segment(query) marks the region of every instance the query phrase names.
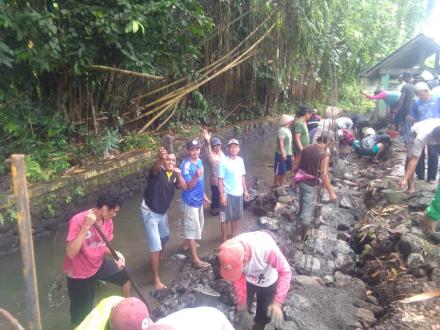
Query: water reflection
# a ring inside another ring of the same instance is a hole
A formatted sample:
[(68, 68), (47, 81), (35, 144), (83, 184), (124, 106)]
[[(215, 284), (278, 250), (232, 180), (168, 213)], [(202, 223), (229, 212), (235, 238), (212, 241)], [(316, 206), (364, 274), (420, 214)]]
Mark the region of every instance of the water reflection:
[[(65, 248), (65, 231), (54, 236), (35, 243), (35, 252), (41, 314), (44, 329), (69, 329), (68, 299), (64, 274), (62, 272), (62, 264)], [(149, 295), (152, 289), (149, 267), (149, 251), (139, 213), (139, 207), (142, 196), (138, 195), (125, 202), (115, 220), (115, 237), (112, 243), (114, 248), (123, 252), (126, 258), (127, 265), (133, 269), (134, 277), (141, 287), (142, 292), (152, 305), (156, 302)], [(0, 276), (0, 307), (9, 311), (27, 328), (25, 301), (20, 254), (0, 258), (1, 269)], [(270, 136), (261, 135), (241, 141), (241, 155), (244, 159), (247, 172), (248, 186), (253, 182), (255, 176), (261, 179), (267, 186), (271, 185), (273, 177), (273, 169), (269, 166), (273, 161), (274, 146), (275, 139)], [(170, 233), (170, 241), (166, 248), (168, 259), (161, 262), (161, 277), (164, 283), (170, 283), (184, 260), (182, 258), (181, 242), (183, 241), (183, 226), (181, 221), (180, 196), (178, 193), (169, 211)], [(203, 256), (212, 252), (220, 242), (220, 227), (217, 217), (213, 217), (206, 212), (205, 228), (199, 256)], [(110, 284), (100, 286), (97, 291), (95, 300), (113, 294), (119, 294), (119, 288)], [(246, 210), (244, 218), (239, 230), (244, 231), (252, 223), (253, 215)], [(4, 321), (0, 318), (0, 329), (8, 329)]]

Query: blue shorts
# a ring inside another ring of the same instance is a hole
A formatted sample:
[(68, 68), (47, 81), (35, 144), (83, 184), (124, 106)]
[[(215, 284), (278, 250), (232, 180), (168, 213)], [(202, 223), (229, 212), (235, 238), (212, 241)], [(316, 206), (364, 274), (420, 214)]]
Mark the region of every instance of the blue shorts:
[(292, 168), (292, 157), (291, 155), (287, 155), (287, 159), (286, 160), (282, 160), (281, 158), (281, 154), (280, 154), (277, 152), (275, 152), (275, 159), (274, 170), (276, 175), (281, 175), (279, 176), (285, 175), (286, 172), (291, 170)]
[(148, 208), (144, 203), (142, 203), (141, 210), (141, 218), (143, 223), (147, 238), (149, 248), (151, 252), (158, 252), (162, 250), (162, 245), (168, 241), (169, 237), (168, 219), (167, 214), (159, 214), (155, 213)]

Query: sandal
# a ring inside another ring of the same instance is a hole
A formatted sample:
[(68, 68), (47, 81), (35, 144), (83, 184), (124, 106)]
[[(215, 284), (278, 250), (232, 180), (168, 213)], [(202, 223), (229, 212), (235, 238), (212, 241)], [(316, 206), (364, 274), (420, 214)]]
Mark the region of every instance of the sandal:
[(196, 265), (195, 263), (194, 266), (197, 269), (202, 269), (207, 268), (211, 266), (211, 264), (207, 262), (201, 261), (200, 263)]

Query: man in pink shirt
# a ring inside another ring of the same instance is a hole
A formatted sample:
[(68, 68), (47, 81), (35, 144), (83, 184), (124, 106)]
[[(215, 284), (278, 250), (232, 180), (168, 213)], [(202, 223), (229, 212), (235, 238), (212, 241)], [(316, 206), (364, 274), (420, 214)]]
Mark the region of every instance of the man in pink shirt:
[(121, 204), (119, 197), (110, 193), (106, 193), (98, 197), (96, 207), (77, 214), (70, 219), (68, 229), (66, 255), (64, 260), (63, 269), (67, 277), (67, 284), (70, 301), (70, 313), (72, 325), (78, 325), (88, 313), (92, 310), (96, 283), (97, 280), (101, 280), (121, 286), (123, 297), (129, 297), (131, 286), (126, 273), (122, 268), (125, 264), (125, 260), (122, 254), (118, 251), (117, 253), (120, 258), (117, 263), (104, 258), (105, 255), (112, 255), (95, 228), (95, 224), (99, 227), (109, 242), (113, 237), (113, 227), (112, 218), (119, 211)]
[[(243, 233), (223, 243), (219, 249), (220, 271), (222, 276), (225, 280), (233, 282), (236, 298), (236, 320), (240, 329), (244, 330), (259, 329), (264, 329), (265, 325), (269, 323), (276, 329), (283, 329), (283, 320), (282, 305), (290, 288), (291, 272), (289, 264), (270, 234), (262, 231)], [(257, 300), (256, 314), (253, 321), (249, 312), (256, 294)]]

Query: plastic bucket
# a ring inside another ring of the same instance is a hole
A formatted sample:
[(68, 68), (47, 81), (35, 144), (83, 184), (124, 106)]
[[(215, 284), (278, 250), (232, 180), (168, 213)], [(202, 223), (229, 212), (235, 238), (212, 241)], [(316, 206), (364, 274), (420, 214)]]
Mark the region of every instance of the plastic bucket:
[(403, 200), (403, 190), (401, 189), (386, 189), (382, 191), (386, 199), (389, 204), (400, 204)]
[(220, 294), (217, 292), (209, 289), (195, 288), (191, 291), (195, 294), (196, 300), (196, 306), (200, 307), (202, 306), (206, 306), (215, 307), (219, 302)]

